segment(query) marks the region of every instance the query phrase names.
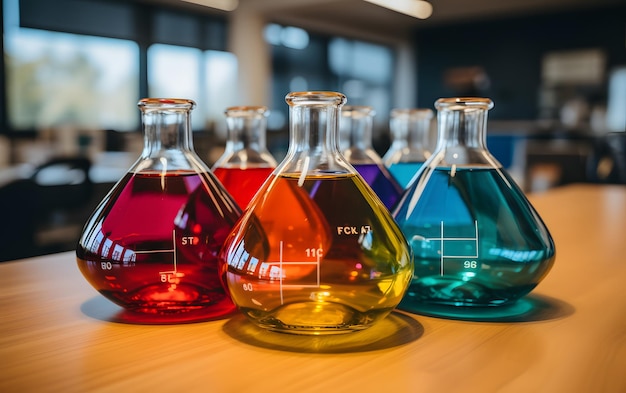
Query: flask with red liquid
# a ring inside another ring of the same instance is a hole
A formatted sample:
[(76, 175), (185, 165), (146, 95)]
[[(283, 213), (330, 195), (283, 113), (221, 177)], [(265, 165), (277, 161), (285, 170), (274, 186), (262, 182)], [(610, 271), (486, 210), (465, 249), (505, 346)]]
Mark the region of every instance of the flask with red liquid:
[(217, 255), (228, 233), (241, 214), (240, 208), (194, 151), (190, 126), (190, 114), (195, 105), (192, 100), (147, 98), (139, 101), (144, 135), (144, 148), (140, 157), (101, 202), (86, 223), (76, 249), (78, 267), (92, 286), (111, 301), (139, 315), (157, 315), (175, 319), (211, 318), (225, 315), (234, 310), (234, 306), (218, 275)]
[(266, 147), (266, 128), (269, 111), (265, 106), (238, 106), (227, 108), (225, 112), (228, 135), (224, 152), (212, 167), (212, 171), (232, 196), (241, 208), (245, 208), (264, 182), (276, 167), (277, 163)]
[(266, 329), (291, 333), (316, 335), (349, 332), (365, 329), (386, 317), (400, 301), (411, 279), (413, 267), (408, 245), (392, 216), (362, 177), (340, 153), (338, 142), (339, 110), (347, 98), (342, 94), (333, 92), (297, 92), (287, 95), (286, 100), (290, 107), (290, 140), (288, 153), (250, 203), (226, 241), (220, 255), (221, 270), (234, 302), (252, 322)]
[(346, 146), (342, 152), (348, 161), (361, 175), (388, 209), (392, 209), (400, 199), (403, 189), (384, 164), (381, 158), (372, 146), (372, 133), (374, 110), (368, 106), (345, 106), (341, 112), (341, 125), (342, 145)]

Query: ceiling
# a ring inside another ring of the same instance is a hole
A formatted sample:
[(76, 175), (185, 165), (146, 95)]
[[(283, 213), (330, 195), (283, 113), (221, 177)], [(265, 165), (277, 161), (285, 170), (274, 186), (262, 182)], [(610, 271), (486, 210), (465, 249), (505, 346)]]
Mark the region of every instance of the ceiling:
[(424, 21), (391, 11), (361, 0), (240, 0), (240, 3), (253, 2), (278, 22), (284, 21), (306, 25), (332, 25), (348, 27), (355, 29), (390, 34), (403, 34), (416, 28), (420, 27), (514, 16), (518, 16), (561, 11), (587, 7), (598, 7), (603, 5), (619, 3), (623, 0), (429, 0), (433, 7), (433, 15)]
[[(377, 36), (384, 40), (392, 37), (405, 36), (417, 28), (517, 16), (525, 16), (612, 5), (623, 4), (623, 0), (427, 0), (433, 5), (433, 15), (425, 20), (416, 19), (361, 0), (239, 0), (239, 10), (253, 10), (265, 16), (268, 21), (277, 23), (290, 24), (313, 30), (343, 34), (351, 34)], [(181, 6), (203, 8), (195, 5), (190, 5), (179, 0), (150, 0), (171, 3), (176, 3)], [(210, 8), (204, 7), (205, 11), (212, 12)]]

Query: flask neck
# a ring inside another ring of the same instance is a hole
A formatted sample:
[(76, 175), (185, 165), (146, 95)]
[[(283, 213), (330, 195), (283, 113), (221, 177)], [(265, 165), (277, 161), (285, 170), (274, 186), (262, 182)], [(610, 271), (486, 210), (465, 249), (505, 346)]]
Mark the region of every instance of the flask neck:
[(286, 100), (289, 105), (290, 123), (290, 134), (289, 149), (280, 169), (285, 171), (300, 172), (325, 171), (344, 171), (349, 170), (342, 158), (339, 149), (339, 115), (341, 106), (345, 103), (346, 99), (343, 94), (330, 92), (300, 92), (287, 95)]
[(350, 163), (368, 163), (381, 161), (374, 149), (373, 150), (372, 142), (373, 118), (375, 114), (372, 108), (367, 106), (346, 106), (341, 110), (340, 131), (340, 135), (348, 141), (347, 148), (342, 152)]
[(140, 101), (139, 106), (142, 112), (142, 121), (144, 137), (144, 149), (142, 155), (146, 157), (162, 156), (165, 152), (179, 151), (184, 152), (189, 151), (193, 151), (193, 144), (190, 121), (190, 112), (195, 105), (194, 101), (186, 100), (145, 99)]
[(226, 150), (233, 152), (244, 150), (250, 150), (260, 152), (266, 150), (266, 131), (268, 111), (266, 107), (232, 107), (227, 109), (225, 113), (227, 126), (227, 133)]
[(391, 126), (393, 139), (402, 139), (402, 143), (406, 144), (407, 147), (412, 150), (420, 150), (427, 149), (430, 144), (429, 140), (430, 126), (433, 115), (433, 111), (429, 109), (416, 108), (414, 109), (396, 109), (391, 112)]
[(341, 133), (346, 135), (349, 141), (350, 148), (356, 150), (366, 150), (372, 148), (372, 132), (374, 111), (369, 107), (363, 107), (347, 106), (342, 109), (341, 115), (341, 128), (346, 131)]
[(493, 106), (490, 100), (465, 98), (466, 99), (446, 99), (438, 100), (436, 105), (438, 110), (438, 126), (439, 128), (437, 149), (456, 147), (472, 149), (482, 149), (486, 150), (486, 131), (488, 110)]
[(164, 172), (176, 170), (192, 170), (198, 172), (205, 172), (209, 170), (205, 163), (201, 161), (193, 149), (190, 116), (191, 111), (195, 106), (195, 101), (183, 99), (169, 99), (147, 98), (139, 101), (138, 105), (141, 111), (144, 140), (144, 148), (141, 156), (137, 162), (132, 166), (131, 171), (137, 172), (144, 171), (153, 171)]
[(239, 106), (227, 108), (225, 112), (227, 127), (227, 139), (224, 152), (214, 164), (212, 168), (235, 168), (244, 169), (250, 167), (275, 167), (277, 164), (274, 158), (266, 147), (266, 137), (267, 117), (269, 114), (267, 107), (261, 106)]
[(298, 105), (290, 108), (290, 150), (294, 153), (305, 153), (316, 156), (323, 160), (328, 156), (338, 152), (338, 140), (336, 131), (338, 127), (338, 108), (331, 106), (320, 106)]
[(430, 129), (431, 117), (426, 118), (420, 118), (414, 121), (410, 122), (407, 137), (407, 143), (411, 149), (426, 149), (430, 146), (429, 137)]

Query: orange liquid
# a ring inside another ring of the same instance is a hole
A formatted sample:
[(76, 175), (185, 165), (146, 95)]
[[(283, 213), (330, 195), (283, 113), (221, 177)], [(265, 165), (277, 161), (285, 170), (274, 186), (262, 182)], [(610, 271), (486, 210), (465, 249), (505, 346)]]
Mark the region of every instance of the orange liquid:
[(287, 175), (271, 176), (226, 240), (220, 256), (221, 271), (235, 302), (245, 314), (263, 327), (278, 330), (298, 329), (316, 333), (363, 329), (386, 315), (400, 302), (412, 274), (412, 265), (406, 241), (387, 210), (361, 177), (354, 174), (341, 175), (309, 176), (300, 183), (299, 177)]

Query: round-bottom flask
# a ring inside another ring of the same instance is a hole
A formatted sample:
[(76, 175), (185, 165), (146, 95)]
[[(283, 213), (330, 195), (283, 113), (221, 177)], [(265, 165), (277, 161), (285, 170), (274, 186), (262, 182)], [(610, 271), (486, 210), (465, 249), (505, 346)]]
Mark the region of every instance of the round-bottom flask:
[(412, 259), (405, 239), (389, 212), (354, 168), (345, 161), (338, 148), (338, 122), (339, 108), (345, 101), (345, 95), (329, 92), (290, 93), (285, 99), (290, 106), (290, 143), (287, 155), (251, 202), (226, 241), (221, 256), (223, 277), (238, 308), (255, 324), (271, 330), (300, 334), (329, 334), (355, 331), (369, 327), (389, 314), (402, 299), (413, 272)]
[(406, 310), (423, 311), (427, 305), (445, 305), (475, 307), (496, 306), (509, 304), (529, 293), (546, 275), (552, 267), (555, 256), (555, 246), (548, 230), (538, 214), (513, 180), (485, 147), (487, 112), (494, 104), (487, 98), (452, 98), (437, 100), (439, 137), (435, 152), (424, 164), (394, 212), (394, 216), (410, 244), (414, 253), (415, 272), (411, 285), (400, 307)]
[(267, 108), (262, 106), (239, 106), (227, 108), (225, 112), (228, 135), (224, 152), (212, 167), (212, 171), (232, 196), (241, 208), (245, 208), (258, 190), (275, 168), (277, 163), (266, 147), (266, 125), (269, 112)]
[(173, 319), (184, 313), (202, 318), (222, 316), (236, 309), (220, 280), (217, 261), (218, 253), (227, 235), (241, 214), (241, 210), (193, 150), (189, 120), (190, 112), (195, 105), (194, 101), (178, 99), (144, 99), (139, 102), (144, 130), (144, 149), (141, 156), (101, 202), (87, 222), (78, 243), (76, 251), (78, 265), (82, 273), (92, 286), (108, 299), (127, 309), (138, 313), (168, 315)]
[(430, 127), (433, 116), (433, 111), (429, 109), (393, 109), (390, 114), (391, 145), (382, 158), (383, 163), (402, 188), (407, 188), (410, 182), (426, 160), (431, 156), (432, 150), (430, 134)]

